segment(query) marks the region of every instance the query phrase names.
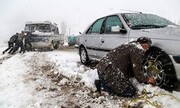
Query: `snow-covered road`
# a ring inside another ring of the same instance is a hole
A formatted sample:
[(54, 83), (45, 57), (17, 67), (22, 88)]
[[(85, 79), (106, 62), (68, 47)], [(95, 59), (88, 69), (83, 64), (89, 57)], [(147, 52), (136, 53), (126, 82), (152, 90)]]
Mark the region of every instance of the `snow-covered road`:
[[(94, 92), (95, 88), (93, 82), (97, 78), (97, 74), (96, 70), (94, 70), (81, 64), (79, 60), (79, 57), (76, 50), (70, 51), (61, 51), (58, 50), (50, 52), (28, 52), (24, 54), (17, 54), (13, 55), (3, 54), (5, 55), (0, 54), (0, 108), (70, 108), (75, 107), (92, 108), (96, 107), (101, 108), (114, 108), (125, 107), (132, 100), (131, 98), (111, 97), (105, 92), (100, 95)], [(153, 87), (150, 85), (146, 85), (137, 83), (136, 80), (133, 80), (137, 86), (139, 90), (139, 96), (145, 88), (148, 92), (152, 92), (147, 96), (151, 96), (154, 94), (159, 94), (161, 93), (169, 95), (162, 95), (154, 96), (148, 99), (151, 102), (156, 102), (160, 106), (164, 108), (180, 108), (180, 101), (179, 103), (180, 96), (180, 91), (173, 91), (173, 93), (170, 93), (158, 87)], [(145, 108), (150, 108), (154, 107), (150, 104), (147, 104), (145, 100), (140, 100), (136, 102), (131, 103), (144, 103), (140, 104)], [(1, 52), (4, 48), (0, 48)]]

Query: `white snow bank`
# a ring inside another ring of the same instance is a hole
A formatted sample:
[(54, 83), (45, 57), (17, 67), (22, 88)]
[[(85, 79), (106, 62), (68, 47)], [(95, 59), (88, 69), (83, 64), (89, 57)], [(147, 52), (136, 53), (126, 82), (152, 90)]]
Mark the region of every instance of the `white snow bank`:
[[(97, 71), (98, 70), (94, 70), (81, 64), (77, 52), (67, 51), (53, 51), (51, 52), (28, 52), (24, 54), (17, 54), (12, 56), (12, 57), (7, 54), (4, 55), (0, 54), (0, 60), (2, 60), (2, 64), (0, 64), (0, 108), (18, 108), (35, 107), (39, 108), (57, 107), (60, 105), (62, 105), (65, 100), (68, 102), (74, 101), (79, 99), (75, 98), (71, 98), (68, 96), (73, 96), (70, 89), (69, 93), (64, 87), (66, 93), (56, 92), (51, 91), (57, 89), (53, 86), (49, 79), (44, 76), (42, 72), (47, 72), (51, 71), (57, 74), (61, 74), (69, 79), (64, 78), (60, 81), (61, 87), (67, 82), (72, 79), (81, 78), (80, 82), (83, 82), (86, 86), (90, 88), (95, 89), (94, 84), (94, 80), (98, 78)], [(180, 108), (180, 102), (176, 99), (180, 99), (180, 91), (174, 91), (171, 93), (162, 89), (158, 87), (154, 87), (150, 85), (140, 84), (137, 81), (133, 79), (133, 84), (135, 84), (139, 90), (138, 94), (141, 95), (143, 90), (146, 89), (146, 91), (152, 93), (147, 96), (151, 96), (155, 94), (160, 94), (149, 99), (151, 102), (155, 102), (159, 104), (164, 108)], [(101, 102), (101, 104), (95, 103), (96, 107), (105, 107), (109, 106), (117, 108), (121, 103), (125, 103), (131, 100), (126, 98), (119, 98), (115, 99), (104, 96), (96, 97), (90, 100), (86, 97), (83, 97), (83, 99), (87, 99), (87, 101), (94, 101)], [(82, 95), (85, 96), (87, 95), (88, 91), (83, 91), (79, 90), (75, 96), (78, 95), (80, 99)], [(46, 70), (46, 67), (43, 71), (42, 66), (49, 66), (48, 63), (52, 66)], [(152, 108), (152, 105), (144, 104), (144, 108)], [(4, 50), (4, 48), (0, 48), (0, 51)], [(88, 102), (86, 105), (93, 104)], [(168, 94), (166, 95), (159, 95), (161, 94)], [(26, 79), (31, 79), (29, 81)], [(81, 102), (79, 103), (86, 104)], [(135, 102), (134, 104), (139, 103)], [(171, 97), (174, 96), (175, 98)], [(56, 88), (59, 89), (61, 88)], [(60, 96), (58, 97), (55, 96)]]
[(23, 77), (25, 73), (28, 69), (28, 68), (23, 62), (26, 57), (22, 56), (21, 54), (17, 54), (6, 60), (0, 65), (0, 107), (3, 108), (18, 108), (27, 106), (28, 104), (29, 99), (33, 98), (32, 97), (32, 95), (30, 95), (32, 91), (32, 87), (28, 87), (27, 85), (23, 83)]

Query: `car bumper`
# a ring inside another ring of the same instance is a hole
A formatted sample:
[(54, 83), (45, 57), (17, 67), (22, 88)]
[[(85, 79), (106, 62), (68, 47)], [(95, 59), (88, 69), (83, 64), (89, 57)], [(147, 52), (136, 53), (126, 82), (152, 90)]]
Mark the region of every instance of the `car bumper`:
[(32, 42), (33, 49), (34, 48), (51, 48), (52, 44), (49, 42)]

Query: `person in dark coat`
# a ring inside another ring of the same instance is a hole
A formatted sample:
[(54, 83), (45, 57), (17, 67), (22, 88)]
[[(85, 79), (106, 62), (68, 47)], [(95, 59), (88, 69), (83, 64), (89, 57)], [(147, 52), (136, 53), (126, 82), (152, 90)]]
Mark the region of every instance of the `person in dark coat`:
[(31, 36), (31, 32), (28, 32), (26, 36), (25, 37), (25, 46), (24, 44), (25, 50), (30, 51), (32, 51)]
[(127, 44), (123, 44), (123, 45), (117, 47), (111, 51), (104, 57), (103, 57), (97, 65), (97, 69), (99, 78), (100, 79), (95, 81), (95, 84), (97, 88), (97, 91), (101, 92), (101, 86), (103, 87), (105, 91), (109, 92), (111, 94), (115, 94), (119, 96), (127, 97), (131, 97), (135, 95), (137, 90), (136, 89), (131, 83), (129, 79), (130, 77), (134, 76), (140, 83), (144, 83), (145, 82), (155, 84), (155, 80), (151, 77), (148, 77), (144, 76), (144, 73), (142, 69), (142, 64), (144, 55), (146, 51), (151, 45), (151, 39), (150, 39), (146, 37), (141, 37), (136, 40), (138, 41), (131, 42)]
[(11, 50), (7, 53), (11, 53), (13, 49), (13, 47), (17, 39), (19, 34), (17, 33), (15, 34), (11, 37), (10, 38), (8, 42), (8, 48), (3, 51), (3, 54), (9, 50)]
[(20, 53), (24, 53), (25, 52), (23, 42), (23, 40), (25, 36), (23, 30), (18, 36), (17, 41), (16, 39), (15, 46), (14, 45), (13, 50), (11, 54), (14, 54), (20, 47)]

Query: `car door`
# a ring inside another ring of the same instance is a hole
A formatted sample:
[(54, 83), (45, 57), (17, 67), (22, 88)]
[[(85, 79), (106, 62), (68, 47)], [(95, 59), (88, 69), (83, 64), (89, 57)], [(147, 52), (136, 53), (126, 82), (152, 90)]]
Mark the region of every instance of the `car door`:
[(128, 42), (128, 34), (125, 32), (119, 32), (122, 30), (126, 31), (121, 20), (120, 19), (118, 15), (114, 15), (110, 16), (106, 17), (106, 18), (103, 24), (103, 29), (102, 27), (103, 31), (101, 32), (103, 32), (101, 36), (100, 37), (100, 49), (104, 49), (103, 50), (104, 53), (100, 56), (102, 56), (109, 51), (118, 46), (124, 43)]
[(86, 32), (84, 38), (84, 45), (86, 46), (88, 54), (90, 58), (98, 58), (99, 48), (100, 36), (101, 36), (100, 32), (101, 34), (101, 29), (103, 21), (104, 21), (104, 17), (102, 18), (101, 18), (95, 21), (89, 28)]

